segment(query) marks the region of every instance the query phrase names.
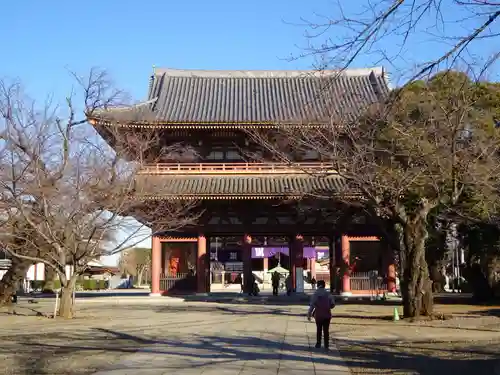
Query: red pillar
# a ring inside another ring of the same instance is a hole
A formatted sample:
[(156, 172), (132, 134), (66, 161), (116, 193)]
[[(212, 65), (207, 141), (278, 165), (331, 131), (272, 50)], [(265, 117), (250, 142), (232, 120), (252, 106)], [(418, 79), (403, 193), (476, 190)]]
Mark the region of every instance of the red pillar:
[(310, 266), (311, 278), (316, 278), (316, 260), (315, 258), (311, 258), (310, 261)]
[(348, 235), (341, 235), (341, 245), (343, 265), (344, 272), (342, 276), (342, 294), (351, 294), (350, 279), (350, 275), (348, 266), (350, 265), (350, 243)]
[(387, 282), (388, 291), (392, 293), (395, 292), (396, 292), (396, 269), (394, 263), (394, 261), (392, 261), (390, 265), (389, 263), (388, 269), (388, 273), (387, 271), (388, 277), (388, 284)]
[(206, 238), (203, 234), (198, 236), (197, 251), (197, 266), (196, 270), (197, 278), (197, 293), (204, 293), (208, 292), (207, 277), (207, 252), (206, 254), (207, 247), (207, 243)]
[(292, 292), (295, 288), (296, 282), (296, 275), (295, 256), (296, 258), (295, 252), (296, 248), (295, 243), (295, 237), (291, 237), (289, 243), (289, 261), (290, 271), (291, 286)]
[(338, 246), (337, 242), (336, 237), (329, 237), (329, 270), (330, 288), (330, 292), (333, 293), (338, 291), (336, 267), (337, 267), (337, 259), (336, 254)]
[(296, 268), (303, 268), (303, 237), (300, 235), (296, 235), (292, 240), (290, 250), (291, 268), (292, 286), (293, 290), (296, 290), (297, 284), (296, 272)]
[(243, 236), (242, 247), (243, 274), (243, 289), (245, 293), (252, 293), (253, 286), (250, 281), (252, 278), (252, 263), (251, 265), (252, 260), (251, 249), (252, 245), (251, 243), (252, 239), (251, 236), (247, 234)]
[(152, 236), (152, 242), (151, 273), (152, 271), (151, 278), (151, 295), (161, 295), (160, 288), (160, 277), (162, 265), (161, 262), (161, 244), (160, 237), (156, 236)]

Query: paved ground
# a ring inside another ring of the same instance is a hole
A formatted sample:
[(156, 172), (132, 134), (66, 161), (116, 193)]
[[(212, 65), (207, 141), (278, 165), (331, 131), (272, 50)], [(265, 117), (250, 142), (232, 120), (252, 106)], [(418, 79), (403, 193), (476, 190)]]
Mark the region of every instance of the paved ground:
[(77, 318), (72, 321), (54, 320), (33, 316), (36, 311), (47, 313), (51, 311), (50, 301), (41, 301), (36, 304), (23, 303), (18, 312), (29, 316), (14, 316), (0, 315), (0, 373), (15, 375), (40, 374), (133, 375), (173, 374), (177, 375), (246, 374), (379, 374), (426, 374), (451, 373), (455, 375), (475, 373), (480, 374), (493, 374), (500, 369), (500, 320), (497, 309), (466, 306), (439, 306), (440, 310), (449, 313), (460, 312), (454, 320), (422, 323), (393, 322), (389, 321), (393, 306), (350, 305), (338, 306), (335, 311), (333, 351), (327, 354), (314, 348), (314, 324), (307, 322), (304, 317), (305, 307), (295, 305), (265, 306), (261, 305), (210, 303), (169, 303), (153, 299), (151, 303), (127, 304), (119, 303), (80, 303)]
[[(3, 317), (0, 323), (0, 333), (4, 344), (1, 349), (0, 364), (8, 374), (97, 374), (102, 375), (147, 374), (206, 375), (223, 373), (247, 375), (252, 374), (349, 374), (333, 344), (329, 354), (313, 348), (314, 325), (305, 320), (304, 311), (292, 312), (290, 308), (281, 306), (271, 307), (206, 304), (139, 305), (124, 307), (100, 305), (100, 313), (95, 303), (81, 305), (79, 318), (71, 322), (32, 317), (8, 317), (11, 322), (7, 324)], [(24, 324), (23, 333), (15, 333), (12, 326)], [(35, 310), (49, 311), (49, 307), (39, 303)], [(112, 310), (118, 317), (110, 317)]]

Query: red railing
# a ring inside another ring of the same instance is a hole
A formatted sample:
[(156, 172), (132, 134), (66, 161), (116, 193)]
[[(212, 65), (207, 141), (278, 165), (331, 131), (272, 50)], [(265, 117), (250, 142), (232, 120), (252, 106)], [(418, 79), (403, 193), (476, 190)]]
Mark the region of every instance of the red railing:
[(268, 163), (162, 163), (146, 166), (141, 169), (140, 174), (229, 174), (233, 173), (244, 174), (276, 174), (299, 173), (335, 173), (332, 163), (315, 162), (293, 163), (289, 164), (285, 163), (273, 163)]

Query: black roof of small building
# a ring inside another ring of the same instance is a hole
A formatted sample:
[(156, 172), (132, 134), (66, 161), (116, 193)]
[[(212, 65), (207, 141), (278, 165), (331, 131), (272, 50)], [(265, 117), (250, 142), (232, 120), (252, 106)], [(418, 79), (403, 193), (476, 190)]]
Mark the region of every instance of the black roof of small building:
[(295, 123), (323, 123), (333, 121), (354, 119), (367, 106), (386, 97), (389, 91), (386, 76), (382, 68), (369, 68), (338, 71), (219, 71), (197, 70), (156, 69), (151, 79), (147, 101), (131, 107), (113, 109), (100, 112), (92, 117), (99, 121), (120, 123), (168, 125), (177, 124), (234, 124)]

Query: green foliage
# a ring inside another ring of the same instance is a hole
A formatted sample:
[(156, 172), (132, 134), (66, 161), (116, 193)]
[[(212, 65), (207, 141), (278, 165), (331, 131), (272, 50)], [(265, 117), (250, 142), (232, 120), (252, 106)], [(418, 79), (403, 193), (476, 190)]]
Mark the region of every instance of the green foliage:
[(30, 288), (33, 290), (42, 290), (45, 284), (45, 281), (43, 280), (34, 280), (30, 281)]
[(474, 223), (460, 226), (460, 232), (463, 241), (463, 245), (468, 249), (470, 257), (484, 258), (489, 255), (500, 255), (500, 228), (495, 225), (482, 222)]
[[(485, 215), (485, 211), (496, 209), (498, 198), (497, 173), (492, 173), (500, 163), (499, 155), (500, 131), (495, 124), (500, 118), (500, 84), (473, 81), (463, 72), (442, 72), (426, 81), (415, 81), (393, 92), (387, 102), (373, 107), (361, 120), (358, 128), (352, 129), (351, 141), (356, 147), (352, 148), (352, 155), (346, 154), (344, 165), (348, 164), (351, 171), (353, 185), (361, 186), (375, 201), (387, 206), (402, 205), (410, 213), (416, 213), (422, 206), (423, 198), (431, 207), (442, 206), (471, 210), (473, 215)], [(467, 206), (461, 197), (465, 194), (472, 199)]]
[(445, 223), (439, 220), (439, 210), (435, 208), (431, 213), (428, 218), (428, 226), (427, 224), (428, 237), (426, 243), (426, 248), (427, 260), (430, 266), (435, 265), (438, 261), (442, 260), (444, 256), (447, 251), (446, 236), (446, 230)]
[(42, 291), (45, 293), (53, 293), (61, 288), (61, 284), (59, 280), (46, 280), (43, 285)]
[(134, 248), (130, 250), (134, 253), (134, 255), (136, 262), (142, 264), (149, 263), (151, 258), (151, 249), (149, 248)]
[(83, 280), (82, 284), (84, 290), (97, 290), (97, 280), (91, 279), (86, 279), (88, 280)]
[(127, 273), (131, 275), (136, 276), (140, 273), (149, 268), (151, 263), (151, 248), (132, 248), (123, 252), (120, 261), (120, 267), (123, 273), (122, 278), (126, 277)]

